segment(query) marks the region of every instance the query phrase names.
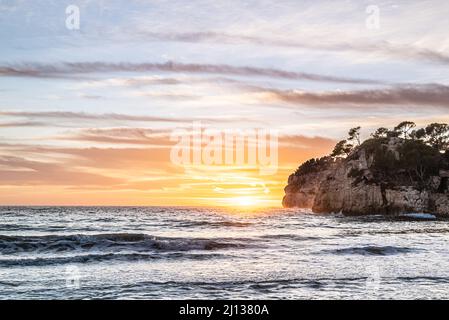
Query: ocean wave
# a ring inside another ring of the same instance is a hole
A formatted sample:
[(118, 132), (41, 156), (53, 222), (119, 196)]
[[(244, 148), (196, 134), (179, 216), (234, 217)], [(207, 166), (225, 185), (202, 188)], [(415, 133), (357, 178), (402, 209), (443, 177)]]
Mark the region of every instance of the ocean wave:
[(19, 284), (21, 283), (13, 282), (0, 281), (0, 285), (3, 286), (17, 287), (21, 285)]
[(92, 251), (111, 252), (122, 251), (145, 252), (149, 250), (158, 251), (179, 251), (202, 250), (214, 250), (234, 248), (247, 248), (249, 239), (221, 238), (212, 239), (198, 238), (179, 238), (159, 237), (143, 234), (117, 233), (119, 234), (103, 234), (85, 235), (81, 234), (67, 235), (25, 236), (8, 236), (0, 235), (0, 254), (15, 254), (25, 252), (36, 252), (40, 253), (55, 252), (82, 251)]
[(260, 238), (265, 239), (275, 239), (273, 240), (281, 239), (297, 241), (319, 240), (325, 239), (322, 237), (308, 236), (304, 236), (293, 234), (266, 234), (268, 235), (264, 235), (260, 236)]
[(441, 284), (444, 283), (449, 283), (449, 277), (445, 276), (402, 276), (395, 278), (402, 281), (408, 282), (433, 283)]
[(247, 227), (253, 225), (253, 223), (248, 222), (228, 221), (188, 221), (184, 222), (184, 220), (182, 223), (177, 226), (184, 227), (207, 226), (208, 227)]
[(181, 252), (177, 253), (170, 252), (165, 254), (157, 253), (118, 253), (96, 254), (87, 254), (71, 256), (29, 258), (7, 259), (0, 259), (0, 268), (17, 267), (21, 267), (57, 265), (83, 263), (81, 264), (90, 263), (96, 263), (108, 261), (119, 261), (130, 262), (143, 261), (166, 260), (174, 259), (177, 260), (208, 260), (224, 257), (220, 254), (190, 253)]
[(410, 213), (408, 214), (403, 214), (398, 216), (398, 220), (408, 220), (413, 221), (430, 220), (434, 220), (438, 218), (435, 215), (426, 213)]
[(382, 230), (373, 230), (353, 231), (353, 230), (342, 233), (342, 237), (351, 236), (374, 235), (398, 235), (411, 234), (409, 235), (418, 234), (428, 234), (426, 235), (435, 234), (444, 234), (449, 233), (449, 228), (407, 228), (409, 229), (404, 229)]
[(276, 291), (283, 288), (302, 287), (316, 289), (328, 285), (337, 284), (366, 283), (366, 277), (355, 276), (353, 277), (342, 277), (330, 278), (326, 277), (306, 278), (299, 278), (293, 277), (283, 278), (261, 279), (229, 280), (231, 281), (178, 281), (144, 281), (126, 286), (131, 288), (141, 287), (145, 288), (152, 287), (179, 287), (196, 289), (200, 288), (204, 288), (208, 290), (228, 290), (236, 288), (248, 290), (264, 291), (271, 290)]
[(46, 225), (37, 226), (33, 225), (15, 224), (0, 224), (0, 231), (46, 231), (48, 232), (60, 230), (63, 230), (67, 227), (63, 225), (50, 225), (46, 226)]
[(380, 256), (393, 255), (400, 254), (409, 253), (419, 250), (406, 247), (384, 246), (365, 246), (363, 247), (353, 247), (331, 250), (326, 250), (323, 252), (341, 255), (376, 255)]

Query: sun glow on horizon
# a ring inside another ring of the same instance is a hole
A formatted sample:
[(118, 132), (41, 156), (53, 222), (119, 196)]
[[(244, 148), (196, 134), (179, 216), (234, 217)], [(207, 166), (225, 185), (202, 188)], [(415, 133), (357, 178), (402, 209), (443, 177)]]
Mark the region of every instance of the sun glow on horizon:
[(259, 199), (255, 197), (251, 196), (239, 196), (237, 197), (227, 198), (225, 203), (229, 206), (234, 207), (238, 207), (251, 208), (263, 206), (263, 205)]

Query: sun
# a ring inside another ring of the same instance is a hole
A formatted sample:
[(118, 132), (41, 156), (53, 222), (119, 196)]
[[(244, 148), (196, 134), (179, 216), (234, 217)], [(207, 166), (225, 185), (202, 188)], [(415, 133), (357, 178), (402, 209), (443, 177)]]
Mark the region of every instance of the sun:
[(255, 198), (250, 196), (242, 196), (238, 197), (228, 198), (229, 205), (233, 206), (246, 207), (252, 207), (257, 206), (259, 201)]

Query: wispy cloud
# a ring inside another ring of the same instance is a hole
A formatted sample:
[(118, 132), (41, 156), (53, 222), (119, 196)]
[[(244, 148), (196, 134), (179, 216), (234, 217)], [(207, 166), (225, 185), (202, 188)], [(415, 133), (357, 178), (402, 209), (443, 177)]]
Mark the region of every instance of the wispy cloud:
[(0, 169), (1, 185), (64, 185), (68, 186), (83, 185), (91, 185), (95, 186), (108, 185), (112, 185), (123, 182), (122, 180), (101, 175), (74, 169), (68, 169), (63, 165), (56, 163), (48, 163), (36, 161), (31, 161), (20, 157), (4, 156), (0, 156), (0, 165), (4, 168)]
[(319, 42), (309, 39), (303, 41), (299, 41), (291, 38), (273, 37), (268, 37), (253, 35), (232, 34), (220, 32), (181, 32), (177, 33), (173, 32), (141, 32), (139, 35), (147, 40), (198, 43), (233, 44), (250, 44), (262, 46), (275, 46), (293, 48), (342, 52), (352, 51), (360, 53), (374, 53), (390, 57), (405, 59), (419, 60), (442, 64), (449, 64), (449, 55), (446, 53), (426, 48), (421, 48), (413, 45), (395, 44), (388, 41), (376, 42), (370, 42), (353, 41), (355, 42), (340, 41), (336, 42), (329, 39)]
[(24, 121), (22, 122), (12, 122), (0, 123), (0, 128), (5, 128), (24, 127), (31, 127), (46, 126), (47, 124), (43, 122), (28, 121)]
[(283, 101), (288, 103), (312, 106), (316, 105), (339, 106), (345, 103), (344, 107), (353, 108), (354, 106), (377, 105), (387, 107), (391, 105), (405, 106), (403, 105), (449, 107), (449, 86), (433, 84), (434, 85), (410, 86), (401, 86), (369, 90), (342, 91), (310, 92), (295, 90), (288, 90), (268, 89), (260, 88), (260, 92), (275, 100)]
[(15, 64), (0, 66), (0, 76), (35, 77), (49, 78), (54, 77), (65, 77), (69, 78), (84, 74), (103, 73), (134, 72), (176, 72), (206, 74), (212, 74), (242, 76), (262, 77), (292, 80), (303, 80), (325, 82), (355, 84), (383, 84), (383, 82), (375, 80), (339, 77), (309, 73), (283, 70), (270, 68), (264, 68), (248, 66), (234, 66), (222, 64), (188, 64), (169, 61), (164, 63), (124, 63), (84, 62), (72, 63), (68, 62), (53, 64), (27, 63)]
[(63, 140), (84, 141), (100, 143), (105, 143), (118, 145), (123, 144), (168, 147), (172, 146), (173, 142), (170, 141), (170, 135), (173, 130), (167, 129), (162, 129), (158, 130), (143, 128), (110, 128), (106, 129), (88, 129), (80, 130), (72, 134), (64, 135), (57, 139)]
[[(25, 118), (34, 120), (39, 119), (74, 120), (110, 121), (137, 122), (147, 122), (151, 123), (156, 122), (179, 123), (190, 123), (193, 121), (216, 122), (235, 122), (235, 119), (232, 119), (224, 117), (200, 117), (196, 118), (174, 117), (163, 117), (140, 115), (135, 115), (112, 113), (96, 113), (76, 112), (54, 111), (39, 111), (35, 112), (31, 111), (0, 111), (0, 116), (4, 116)], [(36, 122), (17, 122), (18, 125), (35, 124), (42, 124), (45, 122)], [(14, 123), (11, 122), (8, 126), (12, 127)], [(247, 121), (252, 121), (249, 119), (241, 119)], [(53, 122), (49, 122), (48, 125), (54, 124)]]
[[(1, 150), (0, 157), (0, 173), (2, 177), (0, 185), (60, 185), (76, 187), (89, 186), (104, 186), (109, 185), (116, 189), (126, 189), (134, 181), (155, 176), (151, 172), (157, 171), (159, 177), (165, 175), (178, 180), (178, 185), (193, 179), (185, 168), (170, 164), (170, 153), (166, 148), (174, 145), (169, 140), (169, 134), (161, 131), (127, 128), (115, 128), (107, 130), (94, 129), (90, 130), (81, 130), (78, 135), (69, 135), (68, 138), (80, 141), (94, 141), (100, 144), (96, 147), (71, 148), (62, 146), (51, 146), (28, 144), (16, 144), (0, 143)], [(300, 161), (329, 152), (335, 141), (327, 138), (289, 135), (279, 137), (279, 156), (284, 166), (296, 166)], [(201, 170), (211, 170), (207, 174), (211, 180), (218, 179), (216, 173), (221, 172), (227, 172), (231, 175), (235, 174), (235, 170), (242, 170), (252, 175), (257, 179), (257, 168), (230, 168), (226, 166), (213, 166), (209, 168), (205, 167), (195, 168), (204, 174)], [(154, 143), (154, 148), (142, 147), (142, 144)], [(135, 147), (125, 146), (125, 144), (135, 144)], [(109, 148), (110, 142), (116, 145)], [(287, 171), (292, 169), (288, 167)]]

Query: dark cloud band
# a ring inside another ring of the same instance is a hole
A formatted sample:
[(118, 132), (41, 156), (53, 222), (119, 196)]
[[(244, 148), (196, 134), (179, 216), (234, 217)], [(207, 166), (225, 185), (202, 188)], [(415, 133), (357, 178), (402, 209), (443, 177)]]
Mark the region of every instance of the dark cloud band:
[(268, 68), (262, 68), (247, 66), (235, 66), (219, 64), (215, 65), (211, 64), (188, 64), (169, 61), (164, 63), (114, 63), (94, 62), (64, 63), (50, 64), (28, 63), (0, 66), (0, 76), (34, 77), (45, 78), (72, 78), (83, 74), (106, 73), (129, 72), (175, 72), (205, 74), (214, 74), (240, 76), (263, 77), (292, 80), (302, 80), (324, 82), (356, 84), (383, 84), (383, 82), (375, 80), (338, 77), (308, 73), (290, 71)]

